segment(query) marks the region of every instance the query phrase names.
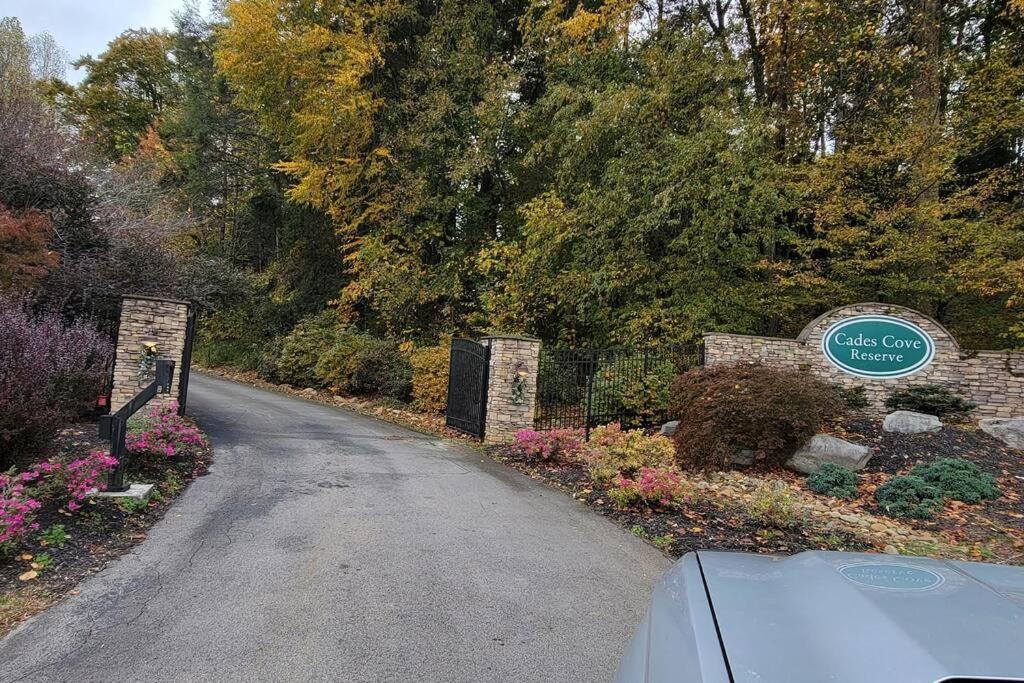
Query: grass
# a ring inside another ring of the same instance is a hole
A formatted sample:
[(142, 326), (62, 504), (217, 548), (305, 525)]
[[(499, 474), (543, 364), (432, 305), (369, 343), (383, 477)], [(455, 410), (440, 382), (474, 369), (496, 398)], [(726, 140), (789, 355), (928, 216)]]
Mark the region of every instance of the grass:
[(0, 596), (0, 637), (5, 636), (21, 622), (44, 609), (52, 602), (53, 598), (45, 592), (36, 587), (26, 587)]

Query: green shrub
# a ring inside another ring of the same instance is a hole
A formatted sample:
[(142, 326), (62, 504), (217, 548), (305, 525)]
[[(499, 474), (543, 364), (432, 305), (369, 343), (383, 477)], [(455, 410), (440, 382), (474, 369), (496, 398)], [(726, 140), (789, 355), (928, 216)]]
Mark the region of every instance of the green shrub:
[(659, 435), (648, 435), (641, 430), (624, 431), (618, 423), (597, 428), (591, 433), (590, 440), (584, 443), (581, 452), (592, 480), (598, 485), (603, 486), (609, 484), (620, 475), (632, 478), (643, 468), (653, 468), (661, 470), (672, 470), (675, 466), (675, 452), (671, 441), (666, 437)]
[(411, 391), (414, 405), (419, 409), (427, 412), (444, 413), (446, 408), (450, 355), (450, 344), (440, 345), (420, 348), (413, 351), (410, 357), (410, 362), (412, 369), (412, 386)]
[(886, 401), (886, 407), (891, 410), (905, 410), (934, 415), (941, 418), (958, 419), (966, 419), (972, 411), (976, 408), (976, 404), (967, 401), (943, 386), (932, 384), (926, 385), (916, 385), (901, 389), (894, 390)]
[(978, 504), (984, 500), (1000, 498), (1001, 493), (993, 476), (984, 472), (974, 463), (963, 459), (943, 458), (927, 464), (920, 464), (911, 469), (911, 475), (919, 477), (936, 488), (947, 498), (971, 504)]
[(806, 487), (816, 493), (842, 499), (849, 499), (856, 498), (857, 492), (858, 477), (854, 472), (834, 463), (825, 463), (806, 478)]
[(779, 371), (759, 365), (736, 365), (692, 370), (679, 376), (673, 386), (671, 418), (679, 420), (679, 427), (673, 436), (681, 464), (686, 467), (726, 468), (735, 454), (745, 450), (753, 451), (756, 459), (781, 467), (793, 451), (821, 430), (829, 422), (847, 409), (833, 386), (805, 374), (793, 371)]
[(836, 384), (835, 388), (838, 394), (849, 410), (863, 410), (869, 406), (869, 402), (866, 396), (866, 388), (862, 385), (848, 387), (844, 385)]
[(942, 507), (943, 501), (941, 491), (918, 476), (907, 475), (905, 476), (894, 476), (876, 490), (875, 497), (878, 504), (887, 515), (894, 517), (924, 519), (929, 519)]
[[(673, 363), (665, 361), (652, 362), (646, 373), (639, 367), (621, 367), (613, 363), (598, 370), (595, 376), (592, 389), (593, 410), (597, 413), (624, 416), (624, 422), (628, 425), (648, 424), (662, 416), (668, 408), (671, 395), (671, 385), (676, 373)], [(585, 392), (582, 400), (586, 401)]]
[(303, 318), (284, 340), (276, 372), (281, 381), (295, 386), (312, 387), (324, 387), (324, 380), (318, 376), (315, 370), (321, 358), (335, 343), (343, 332), (335, 311), (329, 309), (315, 315)]
[(277, 383), (283, 381), (280, 372), (281, 367), (280, 363), (284, 345), (284, 339), (280, 337), (276, 337), (265, 345), (256, 368), (256, 372), (259, 377), (267, 381)]
[(320, 384), (342, 394), (385, 396), (401, 400), (407, 400), (411, 385), (412, 370), (408, 360), (395, 344), (364, 333), (354, 332), (337, 333), (332, 345), (322, 351), (314, 368), (314, 372)]
[(796, 526), (804, 519), (796, 495), (781, 481), (762, 484), (755, 492), (747, 510), (749, 516), (757, 523), (763, 526), (779, 529), (787, 529)]

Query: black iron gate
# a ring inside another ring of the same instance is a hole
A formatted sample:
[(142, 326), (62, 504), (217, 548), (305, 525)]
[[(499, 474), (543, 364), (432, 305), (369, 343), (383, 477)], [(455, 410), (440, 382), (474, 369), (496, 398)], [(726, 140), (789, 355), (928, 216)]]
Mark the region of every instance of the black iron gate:
[(472, 340), (456, 338), (452, 340), (446, 415), (446, 425), (480, 438), (484, 437), (484, 431), (488, 378), (489, 348)]
[(185, 413), (190, 373), (190, 368), (193, 344), (196, 330), (196, 313), (195, 304), (190, 305), (187, 317), (186, 331), (179, 375), (178, 414), (183, 416)]

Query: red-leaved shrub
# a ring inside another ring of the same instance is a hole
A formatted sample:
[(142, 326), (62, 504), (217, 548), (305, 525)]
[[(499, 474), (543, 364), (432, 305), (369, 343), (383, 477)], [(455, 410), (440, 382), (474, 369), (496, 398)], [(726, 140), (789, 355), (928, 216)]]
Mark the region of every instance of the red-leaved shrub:
[(0, 297), (0, 328), (3, 332), (3, 342), (0, 346), (0, 470), (5, 470), (46, 443), (55, 431), (87, 409), (103, 387), (107, 366), (113, 351), (111, 341), (86, 323), (68, 323), (57, 313), (33, 313), (26, 302), (16, 298)]
[(724, 468), (742, 451), (753, 451), (756, 460), (780, 467), (792, 452), (845, 410), (845, 404), (833, 386), (805, 373), (777, 370), (758, 365), (746, 364), (692, 370), (679, 376), (673, 386), (672, 417), (679, 420), (679, 427), (673, 436), (680, 465), (693, 468)]

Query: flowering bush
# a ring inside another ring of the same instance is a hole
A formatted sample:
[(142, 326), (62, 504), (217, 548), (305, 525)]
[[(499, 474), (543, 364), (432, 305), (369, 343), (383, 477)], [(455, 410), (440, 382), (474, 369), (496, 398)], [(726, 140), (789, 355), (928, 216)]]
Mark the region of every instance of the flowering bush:
[(580, 430), (568, 429), (558, 429), (543, 431), (537, 431), (530, 429), (524, 429), (516, 433), (512, 447), (513, 452), (525, 458), (559, 461), (569, 459), (578, 452), (582, 444), (583, 436)]
[(94, 490), (104, 490), (106, 486), (106, 475), (118, 465), (117, 459), (102, 451), (95, 450), (89, 453), (87, 457), (73, 460), (67, 463), (60, 468), (58, 477), (63, 485), (67, 498), (67, 508), (72, 511), (79, 509), (88, 494)]
[(34, 496), (41, 499), (51, 499), (62, 501), (71, 512), (77, 510), (90, 492), (94, 490), (104, 490), (106, 486), (106, 476), (118, 463), (117, 459), (100, 450), (94, 450), (84, 457), (65, 462), (43, 461), (19, 476), (21, 482), (32, 486), (31, 490)]
[(172, 402), (164, 406), (156, 406), (149, 411), (142, 430), (133, 430), (126, 437), (126, 447), (128, 452), (133, 455), (153, 454), (168, 457), (174, 457), (184, 449), (203, 445), (206, 441), (199, 429), (188, 420), (179, 416), (177, 402)]
[(641, 467), (634, 479), (619, 474), (609, 489), (608, 494), (619, 506), (626, 507), (641, 502), (648, 505), (668, 505), (678, 496), (682, 489), (681, 478), (679, 474), (668, 469), (662, 469), (650, 467)]
[(663, 470), (672, 470), (675, 466), (675, 449), (672, 443), (667, 437), (660, 435), (648, 435), (642, 430), (624, 431), (618, 423), (596, 428), (591, 434), (591, 440), (582, 445), (581, 452), (592, 479), (598, 485), (609, 485), (619, 474), (631, 478), (643, 468), (653, 468)]
[(30, 496), (21, 477), (16, 475), (0, 475), (0, 552), (6, 553), (12, 549), (31, 531), (38, 529), (38, 524), (33, 521), (35, 511), (40, 507), (40, 503)]
[(113, 348), (109, 340), (86, 323), (67, 324), (57, 313), (34, 314), (23, 300), (0, 297), (0, 325), (5, 339), (0, 346), (0, 469), (8, 468), (23, 456), (38, 450), (66, 421), (86, 410), (102, 389)]

